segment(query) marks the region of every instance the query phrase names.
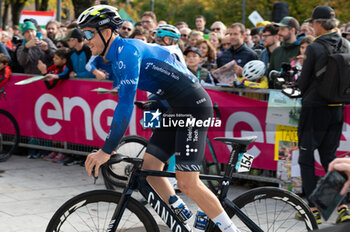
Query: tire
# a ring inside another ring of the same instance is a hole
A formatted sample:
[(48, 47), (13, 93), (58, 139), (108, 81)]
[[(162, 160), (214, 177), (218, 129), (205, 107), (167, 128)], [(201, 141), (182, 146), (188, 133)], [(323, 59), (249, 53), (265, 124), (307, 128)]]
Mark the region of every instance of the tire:
[[(94, 190), (92, 191), (86, 192), (74, 197), (63, 204), (55, 213), (51, 219), (46, 229), (46, 232), (87, 231), (93, 232), (98, 231), (107, 231), (111, 218), (115, 210), (122, 195), (121, 193), (109, 190)], [(132, 197), (128, 202), (118, 227), (117, 231), (125, 231), (134, 232), (138, 231), (159, 232), (158, 225), (148, 210), (141, 204), (134, 199)]]
[(0, 162), (3, 162), (7, 160), (15, 151), (17, 147), (19, 142), (20, 134), (19, 127), (16, 120), (8, 111), (1, 109), (0, 110)]
[[(286, 190), (273, 187), (263, 187), (249, 190), (232, 201), (251, 219), (264, 231), (302, 231), (318, 229), (317, 223), (311, 210), (303, 200), (295, 194)], [(232, 209), (227, 206), (224, 208), (233, 222), (241, 231), (251, 231), (238, 218)], [(295, 217), (297, 212), (302, 215), (302, 219), (298, 220)]]
[[(111, 189), (113, 190), (119, 187), (125, 187), (128, 178), (130, 173), (131, 164), (124, 162), (120, 162), (115, 164), (101, 167), (101, 172), (103, 176), (104, 182), (107, 189)], [(123, 137), (116, 150), (116, 152), (125, 156), (142, 158), (144, 154), (147, 147), (148, 142), (145, 138), (138, 136), (132, 135)], [(113, 155), (112, 158), (113, 160)]]
[[(204, 159), (202, 163), (202, 168), (201, 173), (208, 175), (215, 175), (220, 176), (221, 174), (220, 167), (219, 163), (215, 162), (209, 162)], [(219, 188), (219, 181), (211, 180), (202, 180), (205, 185), (214, 193), (216, 194), (218, 192)]]

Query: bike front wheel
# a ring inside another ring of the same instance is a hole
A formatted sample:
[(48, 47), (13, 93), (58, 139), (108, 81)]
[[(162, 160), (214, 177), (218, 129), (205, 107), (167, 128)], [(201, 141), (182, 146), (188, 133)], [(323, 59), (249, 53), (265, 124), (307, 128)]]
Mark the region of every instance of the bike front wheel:
[(6, 161), (14, 152), (18, 146), (20, 134), (19, 129), (19, 127), (15, 118), (8, 111), (1, 109), (0, 110), (0, 162)]
[[(46, 232), (68, 232), (72, 231), (83, 232), (87, 231), (91, 232), (106, 231), (112, 219), (112, 217), (122, 195), (121, 193), (109, 190), (95, 190), (83, 193), (69, 200), (58, 209), (51, 219), (47, 227)], [(158, 226), (154, 219), (148, 210), (132, 197), (127, 203), (126, 207), (116, 231), (125, 232), (123, 231), (134, 232), (144, 231), (149, 232), (159, 232)]]
[[(307, 231), (318, 229), (317, 223), (311, 210), (303, 200), (295, 194), (289, 191), (273, 187), (262, 187), (248, 191), (234, 199), (233, 202), (235, 204), (252, 220), (264, 231), (279, 231), (277, 232), (286, 231)], [(228, 207), (225, 209), (235, 225), (242, 231), (250, 231), (247, 227), (235, 214), (231, 208)], [(296, 219), (297, 212), (301, 215), (300, 219)]]

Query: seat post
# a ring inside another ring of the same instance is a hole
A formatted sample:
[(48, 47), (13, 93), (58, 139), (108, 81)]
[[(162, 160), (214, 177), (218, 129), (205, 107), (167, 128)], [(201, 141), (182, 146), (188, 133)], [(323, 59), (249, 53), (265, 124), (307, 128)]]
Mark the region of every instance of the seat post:
[(228, 166), (225, 171), (224, 176), (227, 177), (231, 178), (233, 174), (234, 173), (236, 172), (235, 167), (237, 163), (239, 154), (245, 152), (246, 152), (248, 146), (246, 145), (234, 143), (232, 143), (231, 146), (232, 146), (232, 150), (230, 156), (229, 163), (228, 161)]

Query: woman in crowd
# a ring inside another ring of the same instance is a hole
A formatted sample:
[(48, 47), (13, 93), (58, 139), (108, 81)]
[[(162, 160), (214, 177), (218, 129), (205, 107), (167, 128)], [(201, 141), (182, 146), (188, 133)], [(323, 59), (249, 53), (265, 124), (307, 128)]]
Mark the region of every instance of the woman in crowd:
[(222, 38), (221, 34), (218, 34), (214, 32), (211, 32), (209, 35), (209, 41), (213, 46), (216, 52), (218, 58), (222, 53), (223, 53), (223, 51), (221, 47)]
[(201, 39), (197, 41), (196, 46), (201, 51), (202, 55), (203, 61), (200, 65), (210, 71), (211, 69), (216, 68), (216, 51), (215, 49), (209, 41), (204, 39)]

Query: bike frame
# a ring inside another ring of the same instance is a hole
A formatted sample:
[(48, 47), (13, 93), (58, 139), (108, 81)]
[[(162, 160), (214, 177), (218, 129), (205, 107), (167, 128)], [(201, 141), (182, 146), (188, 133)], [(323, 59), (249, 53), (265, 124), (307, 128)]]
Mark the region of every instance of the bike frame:
[[(129, 162), (134, 164), (132, 174), (130, 177), (127, 185), (123, 192), (122, 196), (114, 213), (107, 232), (115, 232), (125, 210), (127, 204), (134, 190), (138, 190), (165, 223), (173, 231), (180, 232), (191, 232), (185, 226), (181, 219), (180, 220), (167, 203), (165, 203), (153, 188), (149, 184), (146, 179), (147, 176), (168, 177), (175, 177), (175, 172), (170, 172), (147, 170), (140, 170), (143, 160), (136, 158), (126, 158), (131, 161)], [(237, 145), (231, 153), (230, 159), (224, 175), (225, 176), (205, 175), (200, 174), (200, 179), (218, 181), (220, 184), (220, 189), (218, 194), (218, 198), (224, 208), (231, 208), (244, 224), (250, 229), (255, 232), (264, 232), (231, 201), (226, 197), (235, 167), (234, 166), (238, 159), (238, 154), (242, 152), (244, 145)], [(206, 229), (207, 232), (212, 231), (217, 227), (212, 221), (210, 221)]]

